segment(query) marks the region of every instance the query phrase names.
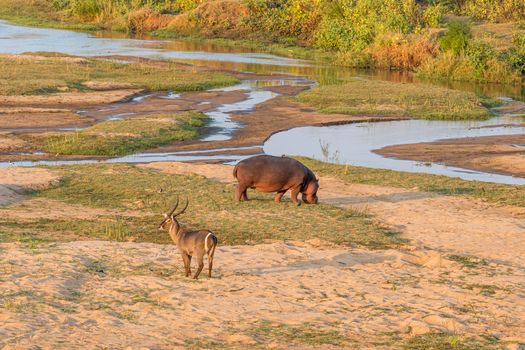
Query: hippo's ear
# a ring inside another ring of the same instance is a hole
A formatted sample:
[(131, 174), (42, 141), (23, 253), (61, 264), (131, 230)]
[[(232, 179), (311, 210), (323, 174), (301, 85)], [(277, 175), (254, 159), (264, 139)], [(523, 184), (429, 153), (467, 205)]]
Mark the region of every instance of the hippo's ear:
[(316, 178), (316, 181), (319, 182), (319, 178)]

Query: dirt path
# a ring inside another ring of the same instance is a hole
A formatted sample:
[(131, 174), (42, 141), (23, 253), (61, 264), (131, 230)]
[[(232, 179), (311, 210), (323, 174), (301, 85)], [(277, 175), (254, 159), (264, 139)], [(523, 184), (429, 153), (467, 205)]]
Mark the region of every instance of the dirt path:
[(24, 199), (24, 191), (34, 189), (44, 188), (50, 185), (53, 181), (57, 181), (59, 177), (51, 171), (47, 169), (37, 168), (20, 168), (0, 168), (0, 207), (12, 204)]

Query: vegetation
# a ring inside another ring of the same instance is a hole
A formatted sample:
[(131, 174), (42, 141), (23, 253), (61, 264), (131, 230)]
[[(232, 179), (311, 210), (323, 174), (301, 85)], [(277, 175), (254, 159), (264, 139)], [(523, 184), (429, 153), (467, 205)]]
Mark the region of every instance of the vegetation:
[(81, 83), (91, 81), (129, 83), (139, 87), (151, 90), (194, 91), (235, 84), (237, 79), (228, 75), (208, 72), (196, 72), (189, 69), (183, 69), (178, 63), (167, 61), (154, 63), (146, 61), (123, 64), (114, 61), (99, 59), (88, 59), (66, 56), (48, 57), (40, 55), (32, 57), (24, 57), (0, 56), (0, 95), (30, 95), (69, 91), (90, 90)]
[(468, 80), (484, 82), (495, 82), (513, 84), (518, 84), (522, 83), (523, 49), (523, 44), (520, 38), (525, 35), (515, 35), (514, 46), (500, 54), (485, 41), (477, 39), (473, 41), (472, 37), (470, 23), (459, 21), (449, 23), (447, 32), (440, 38), (440, 46), (444, 51), (434, 58), (422, 63), (418, 70), (419, 76), (430, 78), (457, 80)]
[(481, 119), (489, 117), (491, 113), (482, 104), (480, 100), (475, 94), (424, 84), (406, 84), (386, 81), (355, 79), (340, 84), (332, 85), (320, 85), (298, 96), (298, 100), (313, 106), (326, 113), (341, 113), (355, 115), (368, 115), (406, 117), (411, 117), (429, 119)]
[[(502, 46), (495, 44), (492, 36), (471, 35), (470, 21), (485, 21), (495, 25), (510, 23), (505, 30), (518, 36), (524, 34), (525, 6), (521, 0), (425, 0), (390, 0), (386, 1), (368, 0), (280, 0), (270, 1), (254, 0), (232, 1), (178, 0), (37, 0), (22, 3), (15, 0), (0, 0), (0, 17), (40, 25), (73, 26), (78, 25), (138, 33), (155, 32), (165, 37), (192, 37), (240, 39), (273, 44), (264, 47), (281, 53), (317, 56), (319, 52), (331, 53), (320, 55), (344, 66), (372, 67), (418, 71), (421, 76), (445, 79), (501, 82), (522, 84), (523, 73), (520, 69), (520, 44), (511, 44), (512, 38), (506, 39), (509, 43)], [(306, 51), (296, 47), (308, 47)], [(457, 19), (462, 18), (462, 25)]]
[(145, 115), (122, 120), (105, 121), (78, 132), (61, 134), (52, 136), (37, 137), (37, 141), (45, 151), (52, 154), (67, 155), (81, 155), (114, 156), (130, 154), (139, 151), (149, 149), (176, 141), (195, 139), (199, 136), (199, 128), (205, 125), (207, 118), (202, 112), (187, 112), (186, 113)]
[(450, 195), (469, 196), (496, 203), (525, 207), (525, 186), (519, 186), (473, 181), (469, 181), (438, 175), (403, 172), (398, 171), (332, 164), (301, 157), (300, 160), (317, 174), (325, 176), (333, 176), (345, 182), (397, 187), (411, 189), (415, 187), (421, 191), (437, 193), (443, 195)]
[[(22, 226), (19, 219), (0, 218), (0, 241), (18, 240), (22, 237), (25, 241), (50, 240), (77, 240), (81, 238), (115, 239), (167, 243), (171, 242), (167, 233), (158, 231), (155, 226), (162, 220), (162, 214), (172, 207), (177, 196), (190, 199), (187, 214), (181, 216), (182, 223), (189, 228), (207, 228), (218, 234), (222, 245), (242, 244), (247, 242), (258, 243), (267, 239), (284, 240), (305, 240), (316, 238), (344, 245), (361, 245), (376, 249), (400, 244), (404, 242), (398, 235), (377, 224), (364, 213), (328, 205), (304, 205), (297, 207), (290, 201), (275, 203), (271, 194), (252, 194), (252, 201), (240, 203), (233, 201), (234, 186), (211, 181), (203, 177), (167, 174), (129, 165), (87, 165), (60, 168), (64, 176), (60, 184), (56, 187), (36, 192), (36, 196), (94, 208), (117, 209), (123, 214), (118, 219), (111, 214), (94, 216), (90, 219), (27, 219)], [(144, 212), (143, 216), (130, 215), (126, 212), (139, 209)]]
[(406, 350), (484, 350), (496, 350), (502, 348), (500, 343), (496, 338), (488, 337), (484, 338), (480, 337), (462, 337), (458, 335), (451, 335), (444, 333), (427, 333), (425, 334), (415, 336), (405, 341), (402, 348)]
[(247, 330), (249, 334), (259, 340), (261, 343), (266, 344), (271, 341), (277, 341), (284, 344), (302, 344), (311, 346), (328, 345), (336, 346), (342, 348), (355, 345), (353, 341), (336, 329), (331, 329), (325, 325), (306, 323), (294, 326), (284, 324), (274, 323), (267, 321), (259, 321), (253, 325), (252, 329)]

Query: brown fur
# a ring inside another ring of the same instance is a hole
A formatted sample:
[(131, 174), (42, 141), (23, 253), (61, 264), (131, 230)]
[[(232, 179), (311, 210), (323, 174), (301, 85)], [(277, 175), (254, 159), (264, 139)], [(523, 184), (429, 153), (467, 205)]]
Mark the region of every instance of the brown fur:
[(165, 218), (159, 226), (159, 230), (167, 230), (173, 241), (177, 246), (184, 262), (186, 277), (191, 276), (191, 258), (196, 255), (198, 262), (198, 269), (192, 278), (197, 279), (204, 266), (203, 258), (205, 254), (208, 256), (208, 275), (211, 279), (214, 252), (219, 240), (211, 231), (207, 230), (189, 231), (181, 227), (176, 217), (184, 212), (188, 206), (188, 202), (183, 210), (176, 214), (173, 214), (178, 204), (178, 199), (177, 204), (170, 214), (165, 214)]
[(260, 155), (246, 159), (238, 163), (233, 170), (233, 176), (238, 180), (238, 184), (235, 196), (236, 201), (248, 200), (247, 193), (247, 188), (253, 188), (261, 192), (277, 192), (274, 200), (278, 202), (287, 191), (291, 189), (291, 198), (294, 203), (300, 204), (297, 198), (298, 194), (302, 193), (303, 202), (313, 204), (318, 202), (317, 191), (319, 187), (318, 181), (312, 171), (295, 159), (286, 157), (277, 157), (265, 155)]

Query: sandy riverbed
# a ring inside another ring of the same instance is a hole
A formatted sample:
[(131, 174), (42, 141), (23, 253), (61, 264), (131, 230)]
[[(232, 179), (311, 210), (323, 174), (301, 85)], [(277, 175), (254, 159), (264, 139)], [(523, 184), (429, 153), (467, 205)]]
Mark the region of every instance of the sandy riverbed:
[[(463, 337), (484, 335), (498, 339), (512, 348), (525, 341), (524, 264), (525, 211), (521, 208), (489, 204), (463, 197), (441, 196), (422, 192), (381, 186), (347, 185), (333, 179), (321, 177), (320, 199), (324, 202), (366, 211), (382, 222), (400, 231), (411, 243), (396, 250), (372, 250), (334, 246), (321, 240), (305, 242), (272, 242), (256, 245), (220, 247), (216, 254), (215, 277), (194, 282), (182, 277), (181, 263), (174, 246), (132, 242), (76, 241), (65, 243), (42, 243), (32, 247), (18, 243), (0, 243), (0, 319), (3, 325), (0, 331), (0, 344), (12, 348), (27, 348), (35, 344), (45, 348), (56, 348), (66, 343), (69, 349), (104, 346), (111, 348), (182, 348), (193, 345), (209, 348), (218, 344), (241, 349), (255, 346), (294, 349), (312, 348), (329, 349), (351, 346), (374, 349), (396, 347), (406, 338), (430, 332), (445, 332)], [(194, 173), (224, 182), (232, 182), (231, 166), (211, 164), (155, 163), (146, 166), (170, 173)], [(0, 176), (0, 182), (20, 188), (45, 185), (56, 178), (51, 170), (31, 168)], [(28, 203), (34, 211), (47, 207), (47, 215), (81, 215), (82, 211), (77, 205), (50, 206), (48, 202), (30, 199), (22, 195), (1, 210), (3, 216), (21, 212), (20, 204)], [(305, 332), (305, 322), (336, 336), (338, 343), (306, 345), (300, 336)], [(473, 267), (451, 260), (450, 255), (475, 255)], [(276, 329), (293, 329), (296, 337), (268, 334), (268, 323)], [(85, 211), (85, 215), (101, 215), (105, 213)], [(23, 179), (42, 178), (38, 184)]]

